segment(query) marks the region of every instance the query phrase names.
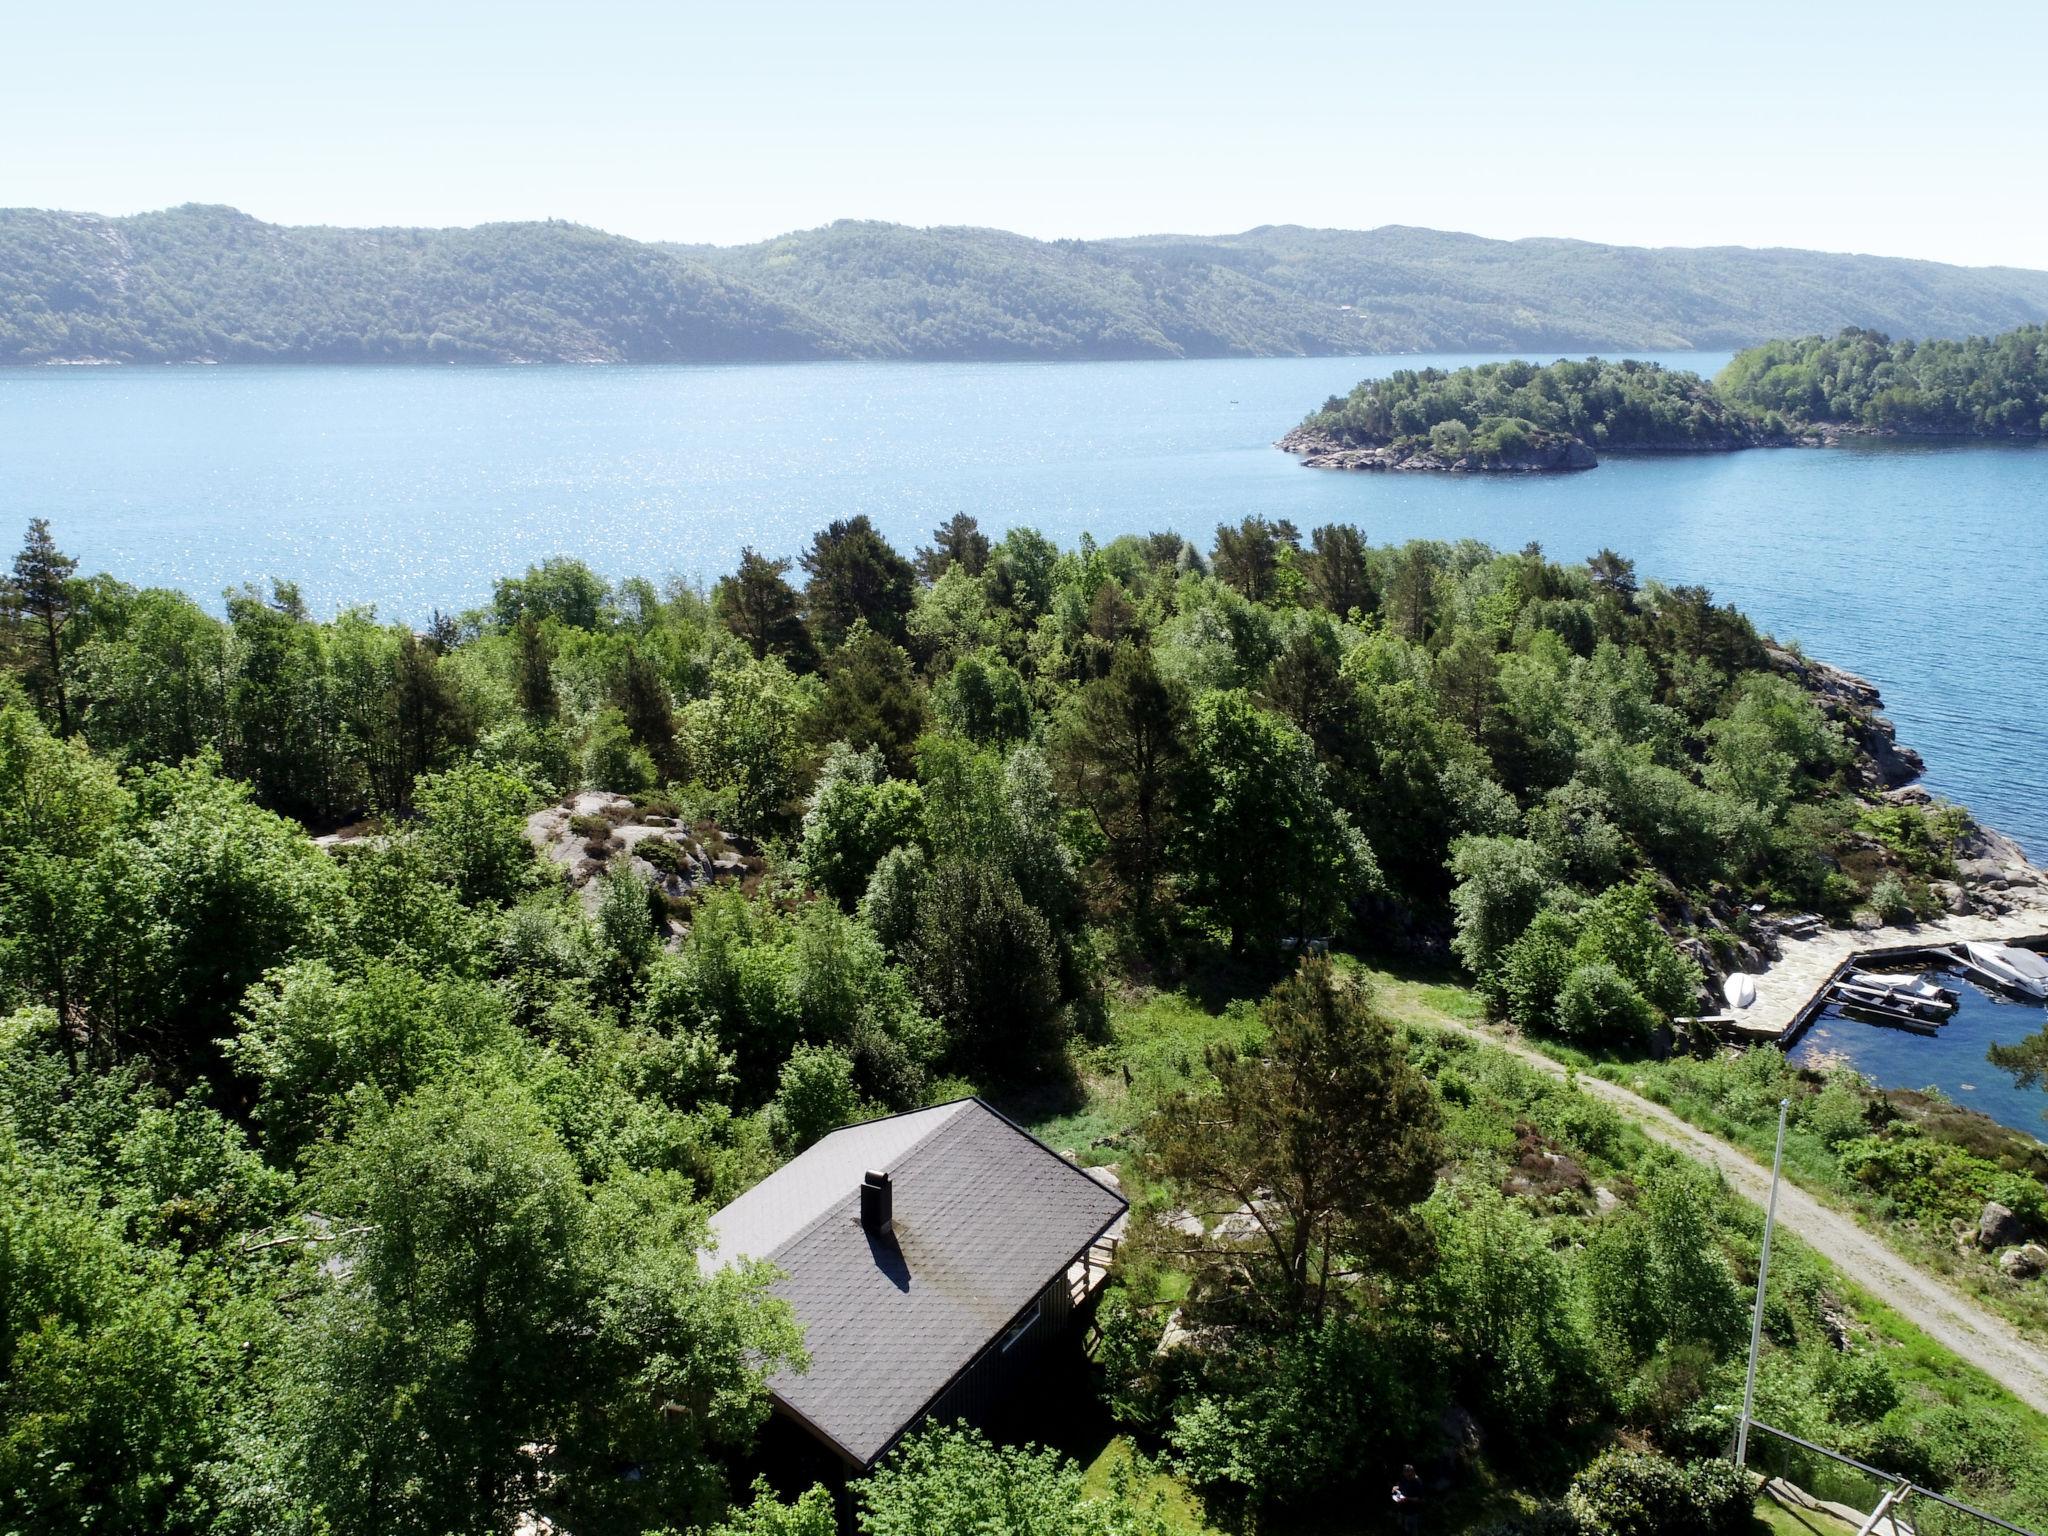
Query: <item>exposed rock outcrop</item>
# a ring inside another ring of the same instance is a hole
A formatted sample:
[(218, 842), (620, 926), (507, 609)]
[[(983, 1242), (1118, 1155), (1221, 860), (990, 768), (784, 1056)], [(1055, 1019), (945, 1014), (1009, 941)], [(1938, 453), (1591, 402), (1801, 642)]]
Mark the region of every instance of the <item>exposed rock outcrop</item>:
[(600, 895), (596, 878), (620, 859), (669, 900), (678, 902), (721, 879), (742, 877), (748, 870), (748, 860), (710, 824), (685, 829), (669, 816), (645, 812), (630, 799), (602, 791), (586, 791), (528, 817), (527, 838), (546, 859), (562, 868), (565, 880), (577, 890), (586, 908), (595, 911)]
[(1860, 754), (1856, 771), (1865, 788), (1873, 791), (1896, 790), (1911, 784), (1925, 772), (1925, 762), (1917, 752), (1898, 743), (1894, 723), (1880, 713), (1883, 701), (1879, 690), (1867, 680), (1832, 665), (1774, 647), (1768, 653), (1771, 666), (1797, 680), (1813, 696), (1828, 718), (1843, 726)]
[(1980, 1214), (1976, 1237), (1978, 1247), (1992, 1249), (2017, 1241), (2022, 1231), (2020, 1220), (2010, 1208), (1991, 1200), (1985, 1204)]
[(1510, 454), (1443, 453), (1421, 440), (1378, 441), (1342, 438), (1307, 428), (1295, 428), (1275, 445), (1302, 458), (1305, 467), (1365, 471), (1428, 471), (1462, 473), (1536, 473), (1576, 471), (1597, 468), (1598, 458), (1585, 442), (1564, 434), (1541, 432), (1532, 435), (1526, 448)]
[(2003, 1273), (2016, 1280), (2030, 1280), (2040, 1277), (2048, 1268), (2048, 1250), (2037, 1244), (2030, 1243), (2010, 1250), (2000, 1256), (1999, 1265)]

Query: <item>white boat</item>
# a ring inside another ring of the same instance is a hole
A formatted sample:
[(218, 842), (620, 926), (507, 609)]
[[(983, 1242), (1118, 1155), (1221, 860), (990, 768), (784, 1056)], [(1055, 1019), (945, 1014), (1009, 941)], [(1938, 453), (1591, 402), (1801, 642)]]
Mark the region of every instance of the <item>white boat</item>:
[(1747, 1009), (1754, 1004), (1756, 997), (1755, 977), (1747, 973), (1733, 972), (1725, 979), (1722, 990), (1724, 998), (1730, 1008), (1737, 1010)]
[(1849, 986), (1891, 993), (1927, 1002), (1953, 1004), (1958, 1000), (1955, 993), (1939, 985), (1925, 975), (1858, 971), (1849, 971), (1841, 980)]
[(1842, 1005), (1911, 1015), (1917, 1018), (1944, 1021), (1955, 1009), (1955, 999), (1940, 996), (1926, 997), (1900, 987), (1862, 985), (1849, 977), (1832, 984), (1829, 997)]
[(2048, 1000), (2048, 959), (2035, 952), (1997, 943), (1973, 942), (1963, 946), (1967, 958), (1981, 977), (2031, 998)]

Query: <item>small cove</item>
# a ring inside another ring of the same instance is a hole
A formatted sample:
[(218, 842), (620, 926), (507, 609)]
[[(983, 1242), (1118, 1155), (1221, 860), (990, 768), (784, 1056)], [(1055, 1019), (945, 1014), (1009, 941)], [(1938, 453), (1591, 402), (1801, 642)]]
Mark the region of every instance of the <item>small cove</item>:
[(2048, 1088), (2020, 1088), (2009, 1073), (1993, 1065), (1985, 1055), (1992, 1043), (2012, 1045), (2048, 1024), (2048, 1008), (1992, 994), (1951, 971), (1916, 972), (1958, 993), (1958, 1011), (1931, 1036), (1847, 1017), (1832, 1009), (1814, 1020), (1789, 1054), (1795, 1065), (1842, 1059), (1875, 1084), (1893, 1088), (1932, 1088), (1959, 1105), (2039, 1139), (2048, 1138)]

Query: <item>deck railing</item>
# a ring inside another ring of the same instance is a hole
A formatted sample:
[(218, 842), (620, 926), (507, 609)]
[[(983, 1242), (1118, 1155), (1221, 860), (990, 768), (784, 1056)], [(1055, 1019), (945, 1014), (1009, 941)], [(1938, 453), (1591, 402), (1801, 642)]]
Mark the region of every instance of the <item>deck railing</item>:
[(2035, 1531), (1894, 1474), (1752, 1418), (1748, 1422), (1754, 1437), (1749, 1442), (1749, 1467), (1825, 1503), (1843, 1506), (1858, 1514), (1859, 1531), (1875, 1536), (1911, 1531), (1920, 1536), (1985, 1536), (1994, 1531), (2039, 1536)]

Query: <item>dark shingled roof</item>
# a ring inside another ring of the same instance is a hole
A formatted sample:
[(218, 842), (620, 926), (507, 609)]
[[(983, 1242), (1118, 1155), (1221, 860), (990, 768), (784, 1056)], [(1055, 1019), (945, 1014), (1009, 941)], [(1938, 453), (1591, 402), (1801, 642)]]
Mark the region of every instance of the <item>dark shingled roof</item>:
[[(787, 1300), (804, 1327), (811, 1368), (803, 1374), (782, 1370), (769, 1383), (783, 1405), (862, 1467), (872, 1463), (992, 1341), (1128, 1207), (1122, 1198), (977, 1099), (968, 1099), (840, 1130), (823, 1140), (713, 1216), (716, 1264), (742, 1257), (767, 1260), (785, 1273), (773, 1291)], [(895, 1237), (871, 1238), (859, 1221), (859, 1185), (870, 1168), (891, 1174)]]

